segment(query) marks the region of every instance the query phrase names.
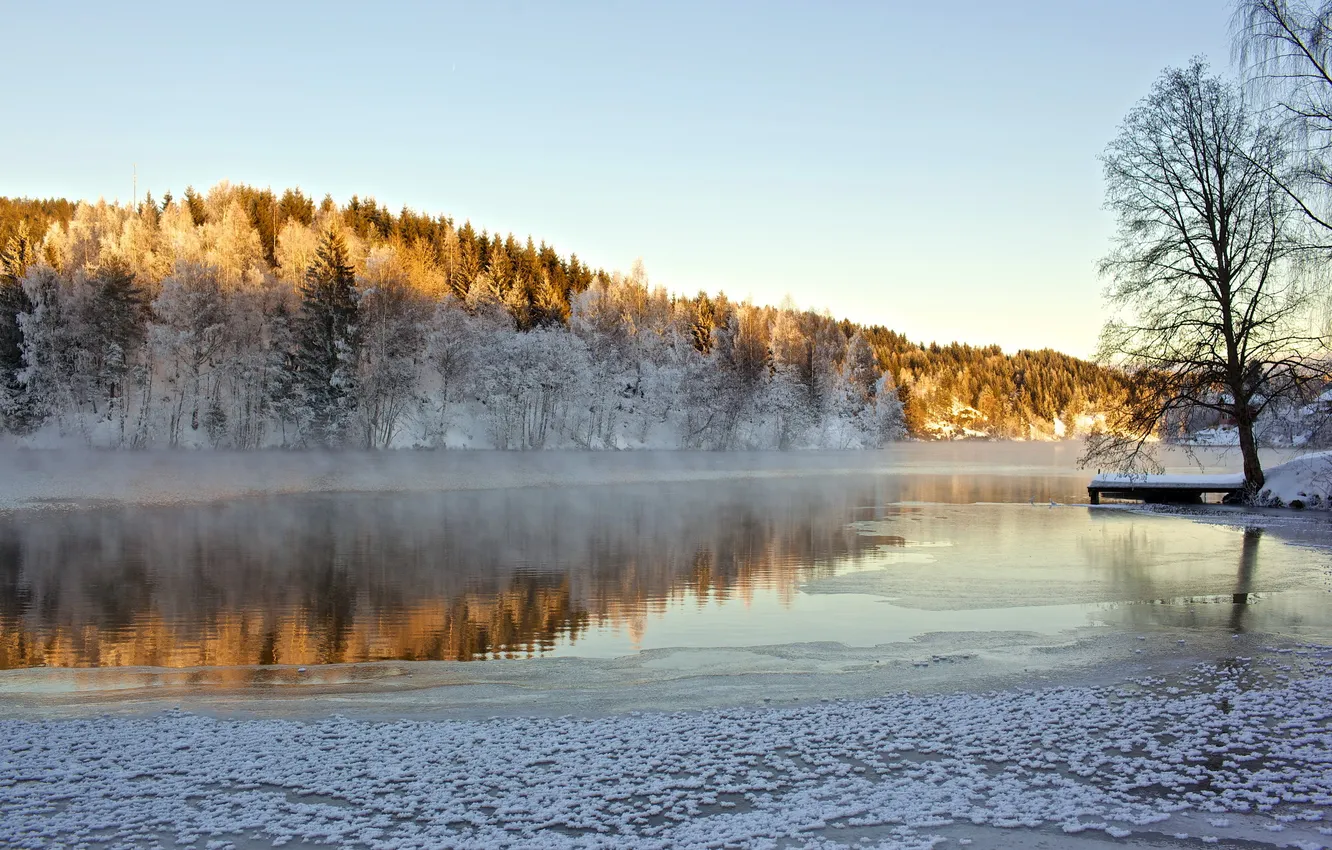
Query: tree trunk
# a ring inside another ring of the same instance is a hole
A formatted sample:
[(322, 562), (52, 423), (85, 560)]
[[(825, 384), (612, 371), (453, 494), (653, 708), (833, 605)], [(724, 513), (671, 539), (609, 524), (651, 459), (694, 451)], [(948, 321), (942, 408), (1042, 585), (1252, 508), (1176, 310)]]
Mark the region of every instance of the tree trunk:
[(1253, 431), (1252, 417), (1247, 403), (1236, 403), (1235, 408), (1235, 417), (1242, 456), (1246, 490), (1249, 495), (1256, 494), (1263, 485), (1265, 480)]

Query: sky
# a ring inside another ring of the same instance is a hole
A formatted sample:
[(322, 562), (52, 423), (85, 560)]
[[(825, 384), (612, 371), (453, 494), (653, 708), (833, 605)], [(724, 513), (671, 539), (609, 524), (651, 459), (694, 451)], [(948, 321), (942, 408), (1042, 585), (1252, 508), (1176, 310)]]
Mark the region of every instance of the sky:
[(1096, 261), (1109, 247), (1114, 222), (1104, 210), (1099, 154), (1162, 69), (1201, 54), (1228, 73), (1230, 4), (1221, 0), (871, 2), (469, 3), (28, 3), (0, 0), (8, 34), (0, 65), (6, 85), (5, 130), (0, 136), (0, 195), (129, 200), (136, 167), (139, 193), (203, 189), (221, 180), (348, 198), (353, 194), (547, 242), (600, 268), (626, 270), (640, 258), (653, 282), (676, 292), (710, 291), (775, 305), (788, 295), (800, 306), (898, 330), (915, 341), (953, 341), (1092, 354), (1103, 315)]

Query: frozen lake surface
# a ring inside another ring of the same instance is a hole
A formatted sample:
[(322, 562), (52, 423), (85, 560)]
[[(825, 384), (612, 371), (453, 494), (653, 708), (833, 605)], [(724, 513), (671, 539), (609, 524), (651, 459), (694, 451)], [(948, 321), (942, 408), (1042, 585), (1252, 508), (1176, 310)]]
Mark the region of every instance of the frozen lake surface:
[(1200, 846), (1244, 840), (1255, 846), (1324, 847), (1332, 783), (1331, 537), (1325, 515), (1217, 509), (1149, 511), (1085, 506), (1088, 473), (1075, 469), (1076, 445), (906, 445), (881, 453), (773, 455), (260, 455), (220, 459), (186, 455), (6, 456), (0, 546), (0, 846), (548, 846), (591, 847), (766, 846)]

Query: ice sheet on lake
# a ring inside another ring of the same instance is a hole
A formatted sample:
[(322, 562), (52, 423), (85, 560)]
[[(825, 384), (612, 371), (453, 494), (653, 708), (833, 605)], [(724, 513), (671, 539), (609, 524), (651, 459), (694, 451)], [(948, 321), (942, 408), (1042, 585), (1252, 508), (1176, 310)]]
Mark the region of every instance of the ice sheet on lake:
[(833, 847), (869, 840), (882, 847), (926, 847), (964, 827), (1166, 834), (1203, 828), (1199, 838), (1321, 848), (1332, 798), (1332, 648), (1310, 646), (1200, 666), (1176, 680), (1140, 679), (1118, 686), (900, 696), (776, 709), (754, 708), (582, 718), (512, 718), (466, 721), (224, 720), (174, 712), (139, 718), (0, 722), (0, 845), (19, 847), (193, 843), (221, 848), (233, 842), (377, 847)]

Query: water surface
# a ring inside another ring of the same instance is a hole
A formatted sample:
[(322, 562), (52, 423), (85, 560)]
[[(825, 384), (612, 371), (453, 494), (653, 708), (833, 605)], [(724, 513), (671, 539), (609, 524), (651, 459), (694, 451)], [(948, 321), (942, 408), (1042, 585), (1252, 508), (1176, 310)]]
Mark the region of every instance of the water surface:
[[(464, 660), (537, 656), (616, 656), (660, 647), (740, 647), (825, 641), (863, 647), (955, 631), (1055, 633), (1095, 623), (1133, 631), (1165, 626), (1213, 633), (1250, 631), (1328, 636), (1328, 552), (1264, 530), (1084, 505), (1087, 474), (1073, 468), (1073, 447), (987, 445), (960, 448), (919, 445), (860, 455), (860, 470), (842, 456), (804, 455), (785, 465), (769, 456), (695, 456), (678, 464), (629, 455), (595, 457), (603, 483), (561, 484), (554, 474), (543, 485), (464, 490), (273, 495), (159, 506), (103, 505), (0, 513), (0, 670), (26, 667), (303, 665), (386, 660)], [(417, 466), (459, 463), (442, 455), (420, 454)], [(1304, 542), (1324, 540), (1322, 528), (1304, 526)], [(473, 475), (485, 472), (485, 457), (470, 457)]]

